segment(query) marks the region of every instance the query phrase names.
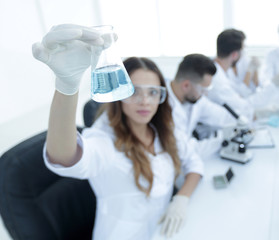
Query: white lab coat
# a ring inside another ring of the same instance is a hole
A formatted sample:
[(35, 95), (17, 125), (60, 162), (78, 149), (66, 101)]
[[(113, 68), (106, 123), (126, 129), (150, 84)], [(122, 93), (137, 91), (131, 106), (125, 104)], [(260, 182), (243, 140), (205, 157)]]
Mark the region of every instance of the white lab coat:
[(244, 79), (246, 75), (249, 64), (249, 59), (245, 54), (243, 57), (242, 55), (238, 62), (236, 63), (237, 75), (235, 73), (232, 68), (229, 68), (227, 72), (227, 75), (228, 77), (231, 81), (231, 85), (238, 94), (242, 97), (246, 97), (252, 94), (256, 89), (256, 87), (252, 80), (251, 82), (250, 80), (250, 84), (249, 88), (244, 82)]
[(279, 48), (276, 48), (268, 53), (266, 57), (262, 68), (261, 75), (261, 79), (263, 79), (263, 81), (272, 81), (275, 76), (279, 75)]
[(171, 81), (167, 81), (167, 86), (169, 97), (169, 103), (172, 108), (172, 114), (174, 122), (177, 128), (186, 133), (190, 141), (193, 145), (201, 157), (205, 158), (212, 154), (216, 153), (220, 149), (222, 140), (222, 136), (221, 135), (217, 137), (198, 141), (191, 135), (199, 122), (212, 126), (222, 128), (232, 125), (236, 124), (236, 120), (232, 116), (225, 108), (209, 100), (206, 96), (202, 96), (195, 104), (187, 103), (182, 104), (177, 98), (174, 93), (171, 87)]
[(252, 105), (245, 99), (240, 96), (233, 88), (231, 85), (231, 82), (223, 68), (216, 62), (215, 61), (215, 65), (217, 69), (217, 71), (213, 77), (212, 82), (212, 89), (208, 92), (208, 96), (212, 101), (222, 105), (225, 103), (229, 105), (235, 112), (241, 115), (246, 116), (249, 120), (253, 120), (254, 109)]
[(278, 97), (279, 91), (277, 87), (271, 82), (264, 85), (260, 88), (257, 88), (256, 92), (245, 98), (241, 97), (234, 89), (231, 85), (231, 82), (223, 68), (216, 62), (215, 63), (217, 71), (212, 80), (213, 88), (209, 91), (208, 96), (211, 100), (222, 105), (226, 103), (236, 112), (241, 115), (246, 116), (251, 122), (253, 119), (255, 110), (265, 108), (266, 106), (274, 103)]
[[(167, 153), (163, 152), (157, 133), (154, 141), (154, 145), (156, 156), (147, 153), (149, 158), (154, 176), (152, 189), (149, 197), (139, 190), (134, 181), (133, 169), (132, 162), (126, 157), (124, 153), (117, 150), (114, 145), (114, 141), (115, 137), (112, 129), (109, 125), (107, 115), (103, 114), (95, 123), (92, 127), (83, 131), (82, 136), (78, 135), (78, 144), (82, 147), (83, 153), (82, 157), (78, 163), (71, 167), (63, 167), (60, 165), (51, 164), (47, 159), (46, 150), (44, 150), (44, 160), (47, 167), (52, 171), (59, 175), (83, 179), (88, 179), (97, 199), (97, 206), (95, 223), (93, 237), (94, 240), (150, 240), (155, 229), (170, 200), (172, 194), (175, 174), (173, 164), (170, 157)], [(194, 172), (199, 174), (203, 174), (203, 164), (199, 157), (188, 147), (186, 138), (177, 131), (176, 132), (178, 141), (177, 144), (182, 165), (182, 169), (184, 173)], [(146, 180), (141, 177), (140, 182), (143, 186), (147, 186)]]

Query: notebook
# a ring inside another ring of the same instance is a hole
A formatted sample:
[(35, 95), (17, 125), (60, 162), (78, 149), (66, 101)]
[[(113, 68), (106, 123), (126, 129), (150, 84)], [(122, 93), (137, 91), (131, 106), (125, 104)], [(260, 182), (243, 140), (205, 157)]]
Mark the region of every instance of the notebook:
[(258, 128), (260, 129), (256, 129), (254, 136), (252, 140), (248, 145), (247, 147), (250, 148), (271, 148), (275, 147), (275, 145), (271, 134), (269, 129), (265, 128)]

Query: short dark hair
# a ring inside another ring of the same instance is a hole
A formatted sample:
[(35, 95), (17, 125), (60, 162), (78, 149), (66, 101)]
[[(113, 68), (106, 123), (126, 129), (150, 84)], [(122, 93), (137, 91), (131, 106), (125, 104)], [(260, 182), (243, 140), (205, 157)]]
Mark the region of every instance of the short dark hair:
[(225, 57), (229, 56), (233, 51), (237, 51), (242, 49), (243, 45), (243, 41), (244, 41), (246, 37), (245, 35), (242, 31), (234, 29), (227, 29), (220, 33), (217, 38), (217, 56), (222, 58)]
[(194, 82), (201, 82), (203, 77), (205, 74), (209, 74), (213, 76), (216, 72), (216, 68), (213, 60), (206, 56), (201, 54), (190, 54), (186, 56), (185, 56), (178, 68), (175, 78), (176, 81), (180, 81), (186, 79), (187, 79)]

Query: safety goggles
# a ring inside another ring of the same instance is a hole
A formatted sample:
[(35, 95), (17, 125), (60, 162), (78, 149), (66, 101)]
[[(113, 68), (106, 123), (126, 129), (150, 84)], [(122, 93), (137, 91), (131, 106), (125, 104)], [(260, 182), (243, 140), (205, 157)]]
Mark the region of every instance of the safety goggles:
[(207, 94), (213, 87), (213, 85), (211, 84), (207, 87), (205, 87), (199, 84), (193, 84), (194, 87), (196, 91), (199, 95)]
[(144, 100), (146, 103), (153, 104), (160, 104), (164, 102), (166, 98), (166, 88), (161, 86), (147, 85), (134, 85), (135, 90), (133, 95), (130, 97), (123, 100), (123, 102), (131, 104), (135, 104), (142, 103)]

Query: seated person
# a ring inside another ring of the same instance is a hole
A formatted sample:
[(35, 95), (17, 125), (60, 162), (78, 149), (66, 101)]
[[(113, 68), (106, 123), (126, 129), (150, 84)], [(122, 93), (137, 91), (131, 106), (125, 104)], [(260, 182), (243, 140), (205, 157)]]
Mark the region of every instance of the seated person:
[(217, 103), (222, 105), (225, 103), (229, 105), (232, 109), (240, 115), (246, 117), (251, 123), (255, 117), (255, 110), (263, 107), (274, 102), (279, 93), (278, 89), (275, 85), (271, 83), (263, 86), (260, 90), (252, 94), (245, 98), (240, 95), (232, 86), (231, 81), (228, 77), (227, 73), (229, 68), (235, 65), (240, 58), (241, 54), (244, 44), (245, 37), (244, 33), (238, 30), (234, 29), (227, 29), (219, 34), (217, 40), (217, 56), (215, 59), (215, 63), (217, 71), (213, 78), (212, 83), (212, 88), (208, 92), (208, 97), (213, 101)]
[(209, 58), (201, 54), (191, 54), (184, 57), (179, 66), (174, 80), (166, 82), (169, 94), (169, 102), (173, 109), (172, 113), (174, 121), (177, 127), (188, 135), (198, 151), (204, 158), (220, 149), (222, 140), (222, 136), (213, 137), (212, 139), (206, 139), (198, 142), (191, 136), (198, 123), (202, 123), (213, 127), (222, 128), (227, 126), (236, 124), (236, 120), (232, 116), (225, 108), (211, 101), (205, 96), (211, 85), (212, 77), (216, 73), (216, 68), (213, 61)]
[[(50, 170), (60, 175), (88, 180), (96, 196), (97, 204), (96, 217), (93, 235), (94, 240), (136, 240), (151, 239), (160, 219), (162, 223), (161, 233), (169, 237), (180, 230), (184, 225), (187, 213), (187, 204), (192, 193), (198, 184), (203, 173), (203, 163), (199, 157), (188, 144), (188, 140), (183, 133), (176, 130), (174, 126), (163, 77), (156, 65), (150, 60), (143, 58), (130, 58), (124, 61), (124, 65), (135, 87), (135, 92), (132, 96), (121, 101), (117, 101), (106, 104), (103, 113), (96, 121), (91, 128), (85, 129), (81, 135), (77, 133), (75, 124), (79, 84), (83, 74), (90, 64), (90, 58), (99, 59), (94, 49), (109, 45), (106, 37), (97, 32), (82, 26), (72, 25), (56, 25), (44, 38), (42, 42), (33, 45), (33, 56), (48, 65), (54, 72), (56, 76), (56, 87), (50, 111), (49, 124), (44, 154), (45, 164)], [(184, 183), (172, 199), (175, 177), (182, 170), (185, 175)]]

